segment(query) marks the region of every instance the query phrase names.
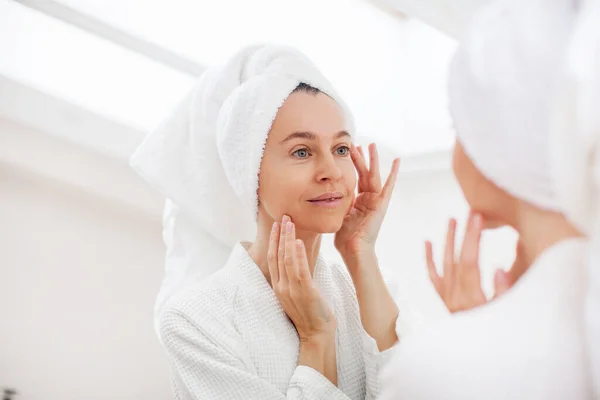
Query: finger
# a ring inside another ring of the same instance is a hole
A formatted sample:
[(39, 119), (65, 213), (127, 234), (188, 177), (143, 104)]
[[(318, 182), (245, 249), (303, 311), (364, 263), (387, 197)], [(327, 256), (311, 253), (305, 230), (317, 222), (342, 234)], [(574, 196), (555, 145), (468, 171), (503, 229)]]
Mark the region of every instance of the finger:
[(379, 167), (379, 161), (377, 149), (376, 145), (372, 142), (369, 146), (369, 155), (370, 159), (369, 164), (369, 181), (370, 191), (380, 193), (382, 189), (381, 182)]
[(362, 146), (357, 146), (357, 149), (360, 155), (366, 163), (366, 158), (363, 151)]
[(444, 258), (444, 265), (443, 274), (445, 282), (452, 282), (455, 266), (455, 257), (454, 253), (455, 245), (456, 219), (450, 219), (447, 232), (446, 239)]
[(389, 202), (391, 198), (396, 182), (400, 163), (400, 159), (396, 158), (392, 163), (392, 167), (387, 179), (381, 192), (383, 199), (387, 202)]
[(437, 272), (433, 257), (432, 243), (426, 240), (425, 245), (426, 257), (426, 261), (428, 269), (429, 277), (433, 285), (440, 296), (442, 295), (441, 284), (442, 286), (442, 279)]
[(285, 255), (284, 260), (287, 277), (289, 282), (298, 282), (298, 274), (296, 268), (296, 262), (295, 227), (293, 222), (288, 222), (286, 227), (285, 250)]
[(278, 283), (279, 279), (278, 263), (279, 229), (279, 224), (276, 222), (274, 222), (270, 236), (269, 243), (267, 260), (271, 283), (272, 287), (273, 286)]
[(311, 275), (306, 253), (305, 247), (303, 241), (297, 238), (296, 243), (296, 262), (297, 272), (298, 278), (301, 283), (307, 281), (311, 279)]
[(497, 269), (494, 275), (494, 288), (495, 292), (493, 297), (494, 299), (502, 295), (512, 287), (513, 283), (509, 273), (501, 269)]
[(479, 262), (479, 249), (483, 227), (483, 223), (481, 215), (476, 213), (470, 216), (466, 229), (460, 256), (460, 262), (459, 264), (461, 269), (467, 268), (472, 270), (478, 268)]
[(368, 182), (367, 183), (369, 172), (369, 167), (367, 166), (367, 162), (361, 146), (356, 146), (352, 160), (356, 169), (358, 173), (358, 192), (360, 193), (366, 190)]
[(284, 262), (285, 254), (285, 241), (286, 237), (287, 225), (289, 222), (289, 217), (284, 215), (280, 229), (279, 241), (278, 246), (278, 260), (279, 282), (287, 284), (288, 280), (287, 275), (285, 268), (285, 260)]
[(353, 143), (351, 146), (351, 158), (357, 171), (358, 175), (358, 192), (360, 193), (366, 190), (367, 186), (368, 175), (369, 171), (364, 158), (362, 154), (362, 150), (359, 145), (357, 148)]
[[(358, 146), (357, 149), (364, 165), (367, 171), (369, 167), (366, 162), (366, 159), (362, 146)], [(362, 191), (367, 191), (368, 187), (368, 173), (363, 174), (362, 185)]]

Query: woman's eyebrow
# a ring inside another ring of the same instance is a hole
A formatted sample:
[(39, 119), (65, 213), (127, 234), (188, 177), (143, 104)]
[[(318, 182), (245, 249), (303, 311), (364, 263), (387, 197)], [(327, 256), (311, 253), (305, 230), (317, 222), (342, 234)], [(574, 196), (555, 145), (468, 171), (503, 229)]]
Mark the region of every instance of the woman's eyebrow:
[(311, 140), (311, 141), (316, 140), (317, 135), (311, 132), (294, 132), (289, 135), (279, 143), (284, 143), (297, 138)]
[[(315, 133), (309, 132), (294, 132), (289, 135), (279, 143), (284, 143), (293, 139), (297, 139), (297, 138), (310, 140), (313, 141), (317, 139), (317, 135)], [(350, 136), (348, 132), (344, 131), (339, 131), (335, 136), (336, 140), (342, 137)]]
[(350, 137), (350, 134), (346, 131), (341, 131), (336, 134), (335, 139), (338, 139), (344, 137)]

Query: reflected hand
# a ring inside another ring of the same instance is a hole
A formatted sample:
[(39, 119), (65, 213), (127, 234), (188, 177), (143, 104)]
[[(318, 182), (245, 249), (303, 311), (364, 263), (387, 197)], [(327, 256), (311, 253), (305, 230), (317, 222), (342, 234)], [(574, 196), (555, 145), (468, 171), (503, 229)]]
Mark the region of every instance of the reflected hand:
[[(426, 242), (426, 255), (429, 277), (439, 295), (451, 313), (468, 310), (487, 303), (487, 299), (481, 287), (481, 280), (479, 264), (479, 248), (483, 226), (482, 216), (477, 214), (470, 214), (459, 258), (456, 260), (454, 252), (455, 244), (456, 220), (450, 220), (447, 233), (444, 260), (443, 277), (438, 274), (433, 258), (432, 242)], [(511, 272), (506, 272), (499, 268), (495, 273), (494, 280), (495, 291), (494, 299), (506, 292), (514, 282)], [(518, 252), (517, 257), (511, 271), (522, 262)]]

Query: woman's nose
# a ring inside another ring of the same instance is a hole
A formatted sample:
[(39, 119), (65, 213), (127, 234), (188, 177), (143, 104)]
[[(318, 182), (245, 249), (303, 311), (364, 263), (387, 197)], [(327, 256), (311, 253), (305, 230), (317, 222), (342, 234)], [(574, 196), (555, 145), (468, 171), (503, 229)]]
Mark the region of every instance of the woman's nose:
[(342, 172), (340, 168), (337, 164), (334, 156), (332, 155), (328, 155), (323, 157), (319, 161), (319, 165), (317, 175), (317, 180), (320, 182), (329, 180), (336, 181), (342, 178)]

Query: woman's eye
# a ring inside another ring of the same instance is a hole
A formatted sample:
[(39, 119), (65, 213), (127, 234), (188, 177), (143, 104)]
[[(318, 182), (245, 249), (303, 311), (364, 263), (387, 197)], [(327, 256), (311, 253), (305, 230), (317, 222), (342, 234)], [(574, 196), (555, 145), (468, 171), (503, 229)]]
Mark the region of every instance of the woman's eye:
[(345, 146), (342, 146), (336, 149), (336, 153), (341, 156), (345, 156), (348, 155), (350, 150), (349, 147)]
[(297, 150), (292, 154), (299, 158), (304, 158), (308, 157), (309, 154), (307, 149), (301, 149)]

